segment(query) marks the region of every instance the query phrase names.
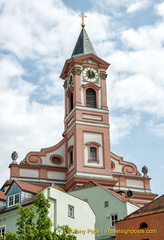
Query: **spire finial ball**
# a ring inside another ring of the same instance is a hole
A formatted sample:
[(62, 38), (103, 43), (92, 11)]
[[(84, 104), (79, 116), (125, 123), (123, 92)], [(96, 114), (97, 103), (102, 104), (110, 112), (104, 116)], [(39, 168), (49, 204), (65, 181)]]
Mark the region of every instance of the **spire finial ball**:
[(81, 27), (85, 27), (84, 18), (88, 16), (84, 16), (86, 15), (83, 13), (80, 15), (79, 15), (82, 19)]

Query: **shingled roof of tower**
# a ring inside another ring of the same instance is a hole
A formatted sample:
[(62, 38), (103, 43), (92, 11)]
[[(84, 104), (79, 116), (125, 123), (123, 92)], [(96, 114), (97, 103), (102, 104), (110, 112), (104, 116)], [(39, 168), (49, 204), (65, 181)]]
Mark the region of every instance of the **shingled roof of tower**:
[(74, 49), (71, 57), (74, 57), (88, 54), (92, 54), (97, 55), (91, 42), (85, 29), (86, 28), (82, 28), (82, 29), (79, 36)]

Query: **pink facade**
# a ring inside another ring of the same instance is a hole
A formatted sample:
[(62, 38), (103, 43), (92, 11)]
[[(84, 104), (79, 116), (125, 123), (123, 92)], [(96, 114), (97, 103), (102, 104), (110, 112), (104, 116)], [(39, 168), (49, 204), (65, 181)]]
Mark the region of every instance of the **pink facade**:
[(122, 158), (110, 152), (110, 135), (109, 114), (107, 104), (106, 79), (107, 76), (106, 71), (109, 66), (109, 64), (95, 55), (91, 53), (84, 55), (75, 57), (68, 59), (65, 63), (60, 77), (64, 80), (65, 102), (65, 107), (64, 128), (63, 139), (57, 144), (49, 148), (44, 148), (39, 152), (32, 152), (28, 153), (23, 161), (19, 164), (10, 164), (11, 174), (11, 180), (16, 179), (22, 181), (28, 181), (36, 183), (44, 183), (46, 184), (55, 183), (61, 186), (64, 190), (69, 191), (91, 180), (108, 188), (125, 195), (127, 197), (127, 192), (130, 188), (134, 195), (129, 199), (139, 206), (154, 199), (156, 195), (151, 193), (150, 188), (150, 178), (141, 176), (136, 167), (133, 163), (123, 161)]

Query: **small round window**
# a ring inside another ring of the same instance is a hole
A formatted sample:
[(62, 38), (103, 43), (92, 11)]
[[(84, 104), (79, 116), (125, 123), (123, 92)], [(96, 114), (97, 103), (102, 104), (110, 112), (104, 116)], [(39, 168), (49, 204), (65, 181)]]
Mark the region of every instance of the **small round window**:
[(60, 157), (55, 156), (53, 157), (52, 158), (52, 163), (57, 164), (61, 164), (62, 161)]

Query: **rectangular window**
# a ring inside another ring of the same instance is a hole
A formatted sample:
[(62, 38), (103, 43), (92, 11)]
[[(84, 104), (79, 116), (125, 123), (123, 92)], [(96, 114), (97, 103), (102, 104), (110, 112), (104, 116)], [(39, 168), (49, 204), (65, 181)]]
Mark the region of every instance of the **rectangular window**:
[(69, 154), (70, 158), (70, 164), (73, 164), (73, 152), (72, 150)]
[(0, 227), (0, 235), (4, 235), (5, 233), (5, 227), (3, 226), (4, 227)]
[(111, 214), (111, 226), (114, 227), (116, 222), (118, 221), (118, 215), (117, 214), (113, 214), (112, 216)]
[(9, 206), (15, 205), (14, 204), (14, 196), (9, 196)]
[(12, 195), (8, 197), (8, 206), (12, 206), (18, 203), (20, 203), (20, 194), (18, 193), (13, 195)]
[(17, 194), (15, 196), (15, 204), (19, 203), (20, 202), (19, 198), (20, 200), (20, 196), (21, 195)]
[(90, 147), (90, 159), (93, 160), (97, 160), (97, 149), (94, 147)]
[(109, 206), (109, 202), (107, 201), (104, 202), (104, 207), (108, 207)]
[(74, 207), (69, 205), (68, 206), (68, 216), (72, 218), (74, 218)]

